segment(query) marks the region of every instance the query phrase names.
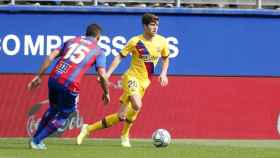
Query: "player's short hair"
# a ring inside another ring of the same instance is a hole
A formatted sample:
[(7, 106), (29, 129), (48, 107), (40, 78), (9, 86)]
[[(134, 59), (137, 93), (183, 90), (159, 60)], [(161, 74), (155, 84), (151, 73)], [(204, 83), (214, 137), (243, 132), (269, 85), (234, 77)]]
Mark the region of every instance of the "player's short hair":
[(152, 22), (158, 22), (159, 21), (159, 17), (153, 14), (149, 13), (145, 13), (142, 17), (142, 23), (143, 25), (147, 25), (151, 23)]
[(102, 31), (102, 28), (97, 24), (94, 23), (89, 25), (88, 26), (86, 30), (86, 36), (90, 36), (95, 37)]

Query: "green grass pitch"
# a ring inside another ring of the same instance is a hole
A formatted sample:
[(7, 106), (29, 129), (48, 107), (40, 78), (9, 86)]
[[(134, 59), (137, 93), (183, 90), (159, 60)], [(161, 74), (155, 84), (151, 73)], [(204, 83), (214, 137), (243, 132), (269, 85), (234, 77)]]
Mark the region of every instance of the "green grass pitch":
[(122, 148), (118, 139), (86, 139), (80, 147), (75, 144), (75, 139), (49, 138), (45, 141), (48, 149), (43, 151), (39, 151), (28, 149), (28, 144), (27, 146), (28, 139), (24, 138), (0, 138), (0, 158), (280, 158), (280, 140), (212, 140), (180, 139), (172, 140), (172, 142), (167, 148), (155, 148), (152, 144), (151, 140), (139, 139), (132, 139), (131, 142), (133, 146), (130, 148)]

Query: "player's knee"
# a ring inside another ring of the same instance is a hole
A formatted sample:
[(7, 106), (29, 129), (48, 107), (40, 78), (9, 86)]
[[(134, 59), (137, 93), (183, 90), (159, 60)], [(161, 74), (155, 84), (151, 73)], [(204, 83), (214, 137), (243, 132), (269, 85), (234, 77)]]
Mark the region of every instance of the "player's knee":
[(128, 115), (125, 120), (125, 121), (129, 123), (133, 123), (136, 119), (136, 116), (138, 115), (132, 115), (134, 116)]
[(125, 120), (127, 123), (133, 123), (135, 121), (128, 118)]
[(141, 111), (140, 110), (142, 106), (142, 103), (140, 102), (138, 103), (132, 104), (132, 106), (133, 110), (137, 111)]
[(141, 111), (140, 110), (142, 106), (142, 101), (140, 96), (138, 95), (133, 95), (135, 96), (130, 96), (129, 98), (131, 102), (133, 110), (137, 111)]
[(64, 127), (64, 126), (66, 122), (66, 120), (64, 119), (56, 119), (52, 121), (51, 122), (51, 126), (54, 128), (58, 128), (56, 129), (60, 128)]
[(120, 121), (125, 121), (126, 119), (126, 118), (125, 114), (121, 113), (119, 113), (118, 116)]

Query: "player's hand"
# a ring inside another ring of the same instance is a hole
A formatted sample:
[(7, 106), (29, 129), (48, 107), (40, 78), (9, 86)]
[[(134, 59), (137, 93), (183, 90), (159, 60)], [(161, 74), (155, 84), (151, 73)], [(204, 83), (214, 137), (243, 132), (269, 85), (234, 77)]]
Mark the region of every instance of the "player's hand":
[(27, 86), (28, 90), (32, 90), (39, 86), (41, 84), (42, 80), (39, 76), (35, 76), (28, 84), (28, 88)]
[(105, 92), (102, 97), (102, 99), (104, 103), (104, 105), (107, 105), (110, 101), (110, 97), (109, 93), (106, 94)]
[(163, 88), (164, 87), (168, 85), (168, 79), (166, 75), (161, 75), (159, 76), (160, 84)]

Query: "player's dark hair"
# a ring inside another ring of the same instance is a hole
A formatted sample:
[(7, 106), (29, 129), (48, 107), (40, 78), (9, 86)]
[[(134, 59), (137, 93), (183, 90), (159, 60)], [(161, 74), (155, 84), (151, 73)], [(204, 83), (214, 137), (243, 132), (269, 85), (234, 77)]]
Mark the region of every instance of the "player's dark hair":
[(159, 21), (159, 17), (153, 14), (149, 13), (145, 13), (142, 17), (142, 23), (143, 25), (147, 25), (151, 23), (152, 22), (158, 22)]
[(92, 24), (88, 25), (86, 32), (86, 36), (90, 36), (95, 37), (102, 31), (102, 29), (99, 25), (94, 23), (95, 24)]

